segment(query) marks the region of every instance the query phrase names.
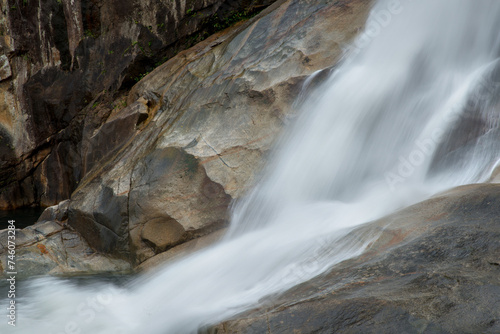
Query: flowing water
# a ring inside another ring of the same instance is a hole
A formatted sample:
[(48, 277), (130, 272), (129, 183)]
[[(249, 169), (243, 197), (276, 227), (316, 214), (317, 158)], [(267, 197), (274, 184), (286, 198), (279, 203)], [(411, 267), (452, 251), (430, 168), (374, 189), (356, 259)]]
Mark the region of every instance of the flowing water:
[(358, 226), (453, 186), (487, 180), (500, 157), (499, 131), (500, 63), (500, 0), (402, 0), (395, 10), (394, 1), (378, 1), (373, 8), (365, 31), (346, 53), (345, 58), (326, 82), (302, 103), (302, 111), (278, 145), (263, 180), (248, 196), (233, 207), (231, 226), (226, 238), (216, 245), (169, 265), (153, 275), (140, 276), (124, 286), (99, 283), (77, 287), (71, 281), (45, 278), (27, 282), (18, 301), (18, 324), (14, 331), (3, 322), (0, 326), (1, 333), (144, 333), (153, 334), (190, 333), (205, 325), (215, 323), (257, 305), (266, 296), (278, 293), (319, 274), (341, 261), (361, 254), (377, 235), (349, 233)]

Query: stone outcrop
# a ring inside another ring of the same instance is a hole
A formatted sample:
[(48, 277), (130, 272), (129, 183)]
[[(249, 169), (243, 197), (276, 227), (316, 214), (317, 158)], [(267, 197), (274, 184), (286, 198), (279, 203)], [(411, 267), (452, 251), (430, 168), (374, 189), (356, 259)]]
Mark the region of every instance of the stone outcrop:
[(282, 295), (268, 300), (260, 307), (210, 329), (210, 333), (456, 333), (496, 333), (500, 331), (500, 254), (500, 184), (480, 184), (460, 187), (395, 213), (354, 231), (358, 235), (380, 233), (379, 237), (363, 255), (337, 265), (327, 273), (293, 288)]
[[(306, 76), (334, 65), (342, 55), (342, 49), (363, 26), (370, 0), (353, 0), (336, 2), (280, 0), (256, 17), (206, 38), (210, 34), (271, 4), (271, 0), (242, 1), (168, 2), (134, 1), (125, 3), (109, 2), (101, 4), (86, 0), (72, 1), (67, 0), (28, 4), (6, 0), (2, 3), (0, 77), (0, 156), (0, 209), (35, 205), (50, 206), (70, 197), (69, 222), (96, 250), (139, 263), (175, 245), (209, 233), (227, 225), (227, 209), (231, 201), (241, 196), (256, 178), (270, 147), (283, 125), (293, 113), (292, 105)], [(164, 234), (151, 239), (151, 220)], [(190, 50), (181, 51), (203, 39)]]
[[(22, 229), (15, 229), (15, 251), (14, 266), (17, 273), (16, 277), (23, 278), (40, 275), (74, 275), (106, 273), (124, 273), (132, 271), (129, 263), (123, 260), (113, 259), (97, 252), (89, 246), (79, 233), (67, 225), (67, 212), (69, 201), (64, 201), (58, 205), (47, 208), (36, 224)], [(4, 276), (9, 271), (8, 230), (1, 230), (0, 235), (0, 270)]]
[(97, 107), (104, 104), (110, 105), (117, 97), (125, 95), (134, 84), (161, 63), (227, 25), (259, 11), (269, 5), (273, 0), (192, 0), (159, 1), (143, 0), (119, 1), (71, 0), (52, 0), (40, 2), (25, 0), (2, 0), (0, 22), (0, 209), (10, 209), (32, 205), (50, 206), (68, 198), (86, 172), (86, 136), (106, 121), (114, 107), (123, 108), (121, 104), (107, 109)]
[[(133, 87), (126, 97), (120, 97), (111, 104), (103, 103), (95, 108), (96, 113), (111, 114), (98, 128), (87, 118), (85, 122), (82, 149), (85, 175), (72, 195), (68, 222), (97, 250), (139, 263), (172, 246), (209, 233), (226, 225), (228, 204), (244, 193), (257, 177), (273, 142), (286, 122), (294, 113), (292, 105), (300, 91), (304, 79), (315, 71), (333, 66), (342, 54), (342, 49), (364, 24), (370, 2), (359, 0), (326, 3), (319, 1), (301, 1), (291, 0), (276, 3), (254, 18), (223, 32), (210, 37), (190, 49), (180, 53), (153, 71)], [(152, 239), (150, 225), (154, 222), (157, 235)]]

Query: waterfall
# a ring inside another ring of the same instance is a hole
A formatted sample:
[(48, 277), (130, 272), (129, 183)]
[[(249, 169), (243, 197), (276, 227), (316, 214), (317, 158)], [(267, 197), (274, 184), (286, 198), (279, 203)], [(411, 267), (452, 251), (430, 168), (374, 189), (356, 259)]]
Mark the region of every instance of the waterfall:
[(18, 324), (16, 328), (7, 328), (6, 320), (0, 324), (1, 333), (84, 333), (192, 333), (202, 326), (216, 323), (259, 304), (267, 296), (279, 293), (320, 274), (337, 263), (361, 254), (378, 235), (349, 233), (356, 227), (454, 186), (487, 180), (496, 166), (500, 153), (499, 128), (500, 67), (500, 2), (495, 0), (439, 0), (399, 1), (376, 1), (367, 22), (366, 29), (346, 51), (342, 62), (315, 93), (301, 102), (301, 111), (277, 145), (261, 182), (242, 200), (233, 206), (231, 225), (225, 238), (217, 244), (171, 264), (152, 275), (142, 275), (123, 287), (102, 283), (82, 287), (53, 278), (42, 278), (31, 281), (19, 299)]

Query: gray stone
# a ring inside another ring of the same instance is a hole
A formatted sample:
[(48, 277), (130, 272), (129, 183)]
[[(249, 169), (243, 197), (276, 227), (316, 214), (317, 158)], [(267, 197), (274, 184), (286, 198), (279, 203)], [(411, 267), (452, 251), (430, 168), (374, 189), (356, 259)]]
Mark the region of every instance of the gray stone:
[(47, 207), (42, 213), (38, 219), (37, 222), (49, 221), (57, 221), (61, 222), (65, 221), (68, 217), (68, 212), (70, 200), (65, 200), (54, 206)]
[(55, 205), (53, 206), (47, 207), (42, 213), (38, 219), (37, 222), (52, 221), (56, 220), (57, 212), (57, 205)]
[[(131, 268), (128, 262), (105, 256), (94, 251), (82, 237), (76, 232), (64, 227), (55, 221), (44, 221), (20, 230), (16, 230), (16, 248), (15, 269), (17, 273), (16, 277), (21, 278), (42, 275), (92, 274), (108, 272), (128, 272)], [(0, 251), (0, 269), (4, 268), (1, 275), (5, 277), (8, 266), (8, 250), (4, 246)], [(0, 237), (5, 236), (2, 230)]]
[(43, 237), (47, 237), (52, 235), (63, 230), (63, 226), (57, 222), (55, 221), (46, 221), (44, 222), (38, 223), (34, 225), (29, 227), (29, 229), (31, 229), (36, 233), (40, 233)]
[(0, 55), (0, 81), (10, 78), (12, 75), (11, 69), (8, 57), (5, 55)]
[[(170, 217), (179, 223), (185, 231), (183, 240), (188, 241), (226, 226), (228, 204), (243, 195), (255, 182), (271, 146), (289, 117), (295, 113), (292, 106), (305, 78), (317, 70), (333, 66), (342, 54), (341, 45), (348, 43), (364, 24), (371, 1), (355, 0), (346, 3), (292, 0), (278, 3), (251, 20), (217, 35), (208, 38), (191, 49), (180, 53), (157, 68), (132, 88), (126, 98), (128, 107), (112, 115), (104, 125), (85, 134), (85, 138), (93, 138), (87, 147), (103, 153), (89, 156), (85, 176), (72, 196), (68, 222), (97, 250), (110, 253), (138, 264), (161, 251), (142, 237), (143, 225), (152, 219)], [(132, 117), (135, 107), (148, 112), (148, 118), (139, 124)], [(124, 130), (108, 131), (107, 124), (122, 125)], [(114, 103), (124, 103), (122, 97)]]
[(440, 333), (499, 333), (500, 305), (500, 223), (500, 185), (480, 184), (460, 187), (361, 227), (353, 233), (359, 236), (378, 232), (380, 236), (365, 253), (358, 257), (341, 263), (325, 274), (295, 287), (281, 295), (267, 300), (258, 308), (240, 315), (211, 329), (217, 333)]

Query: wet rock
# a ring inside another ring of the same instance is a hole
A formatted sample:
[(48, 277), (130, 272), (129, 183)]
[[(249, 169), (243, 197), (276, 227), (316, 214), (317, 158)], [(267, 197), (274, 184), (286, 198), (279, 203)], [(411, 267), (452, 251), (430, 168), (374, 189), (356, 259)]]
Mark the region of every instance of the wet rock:
[(159, 270), (164, 265), (172, 261), (177, 260), (188, 255), (214, 244), (224, 236), (226, 229), (221, 229), (217, 231), (181, 244), (148, 259), (135, 268), (140, 271), (152, 271)]
[(378, 221), (360, 228), (352, 233), (361, 235), (370, 229), (372, 234), (379, 231), (379, 237), (363, 255), (335, 266), (327, 273), (291, 289), (280, 296), (265, 300), (261, 307), (238, 316), (233, 319), (212, 328), (213, 333), (400, 333), (494, 333), (500, 331), (500, 308), (496, 307), (500, 302), (500, 267), (496, 264), (500, 258), (500, 208), (500, 186), (483, 184), (460, 187), (431, 199), (402, 210)]

